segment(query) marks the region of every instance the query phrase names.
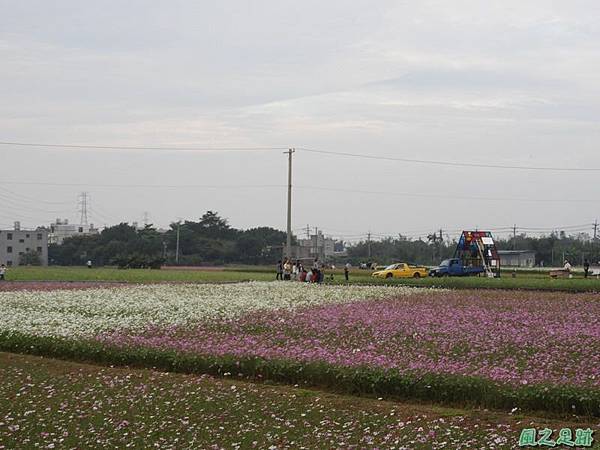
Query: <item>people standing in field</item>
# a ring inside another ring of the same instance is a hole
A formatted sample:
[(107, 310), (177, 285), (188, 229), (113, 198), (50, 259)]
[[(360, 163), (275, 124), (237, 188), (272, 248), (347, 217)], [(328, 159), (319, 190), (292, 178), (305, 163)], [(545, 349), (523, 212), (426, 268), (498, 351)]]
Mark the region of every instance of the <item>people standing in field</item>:
[(311, 281), (314, 282), (319, 282), (320, 278), (320, 269), (319, 264), (318, 257), (314, 260), (313, 264), (312, 269), (313, 276)]
[(584, 277), (587, 278), (588, 278), (590, 266), (589, 260), (587, 259), (585, 259), (584, 262)]
[(291, 278), (292, 269), (292, 265), (289, 259), (286, 258), (286, 259), (283, 266), (283, 279), (286, 280), (290, 280)]
[(283, 280), (283, 265), (281, 260), (279, 260), (276, 266), (276, 280)]
[(294, 262), (292, 266), (292, 270), (291, 275), (292, 280), (296, 281), (298, 278), (298, 262)]
[(6, 268), (7, 267), (3, 264), (1, 264), (0, 267), (0, 281), (1, 281), (5, 280)]
[(564, 263), (563, 269), (568, 272), (570, 272), (572, 267), (568, 260), (565, 260)]
[(345, 281), (347, 282), (349, 281), (349, 277), (350, 263), (346, 263), (344, 267), (344, 273)]

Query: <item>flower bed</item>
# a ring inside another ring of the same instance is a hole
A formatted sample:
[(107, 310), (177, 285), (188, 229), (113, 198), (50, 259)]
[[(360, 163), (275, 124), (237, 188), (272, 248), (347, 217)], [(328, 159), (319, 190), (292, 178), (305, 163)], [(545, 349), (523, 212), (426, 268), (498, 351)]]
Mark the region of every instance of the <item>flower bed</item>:
[(154, 327), (142, 333), (114, 332), (98, 337), (104, 342), (121, 346), (140, 346), (220, 356), (231, 355), (242, 357), (319, 362), (348, 367), (366, 366), (397, 370), (401, 372), (447, 374), (478, 377), (519, 385), (542, 383), (600, 387), (600, 303), (591, 296), (569, 296), (554, 294), (510, 293), (497, 292), (447, 292), (378, 301), (363, 301), (304, 308), (296, 311), (280, 310), (251, 314), (235, 319), (204, 324), (193, 327)]
[(0, 318), (0, 349), (114, 364), (136, 364), (180, 371), (234, 375), (324, 386), (353, 393), (465, 403), (600, 415), (600, 301), (595, 295), (492, 291), (441, 291), (393, 287), (323, 286), (275, 282), (220, 285), (155, 285), (74, 291), (0, 293), (4, 313)]
[(36, 336), (56, 336), (72, 338), (92, 337), (104, 331), (114, 331), (125, 330), (129, 332), (143, 330), (150, 326), (191, 326), (195, 324), (219, 323), (225, 320), (243, 316), (254, 311), (288, 310), (333, 303), (341, 303), (373, 299), (402, 297), (410, 295), (422, 296), (426, 291), (408, 287), (366, 286), (321, 286), (298, 283), (253, 282), (233, 284), (162, 284), (127, 286), (116, 288), (73, 290), (0, 292), (0, 303), (2, 310), (0, 317), (0, 331), (25, 333)]

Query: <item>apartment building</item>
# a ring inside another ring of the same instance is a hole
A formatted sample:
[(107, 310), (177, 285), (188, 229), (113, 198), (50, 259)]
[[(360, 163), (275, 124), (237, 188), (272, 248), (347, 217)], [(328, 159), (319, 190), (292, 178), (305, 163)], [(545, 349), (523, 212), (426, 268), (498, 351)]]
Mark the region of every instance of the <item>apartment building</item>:
[(18, 266), (26, 263), (25, 259), (25, 255), (35, 253), (37, 254), (42, 265), (48, 265), (48, 232), (46, 229), (26, 230), (22, 230), (17, 221), (13, 230), (0, 230), (0, 264), (4, 264), (8, 266)]

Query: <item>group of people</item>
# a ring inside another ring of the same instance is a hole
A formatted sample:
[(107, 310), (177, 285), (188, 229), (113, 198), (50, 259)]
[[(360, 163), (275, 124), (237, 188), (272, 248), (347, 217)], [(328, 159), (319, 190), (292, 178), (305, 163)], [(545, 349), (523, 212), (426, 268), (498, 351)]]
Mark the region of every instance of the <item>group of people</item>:
[(279, 260), (276, 266), (276, 280), (285, 280), (318, 283), (322, 283), (324, 279), (324, 266), (316, 257), (311, 267), (307, 270), (301, 261), (293, 261), (286, 257), (283, 261)]
[[(588, 259), (586, 258), (584, 261), (583, 267), (584, 269), (584, 278), (588, 278), (590, 271), (590, 263)], [(566, 265), (568, 264), (569, 266), (569, 271), (571, 267), (568, 261), (565, 261)]]
[[(587, 257), (584, 261), (583, 265), (584, 273), (584, 278), (588, 278), (590, 273), (590, 263)], [(570, 273), (572, 269), (572, 266), (568, 260), (565, 260), (563, 266), (563, 270)]]

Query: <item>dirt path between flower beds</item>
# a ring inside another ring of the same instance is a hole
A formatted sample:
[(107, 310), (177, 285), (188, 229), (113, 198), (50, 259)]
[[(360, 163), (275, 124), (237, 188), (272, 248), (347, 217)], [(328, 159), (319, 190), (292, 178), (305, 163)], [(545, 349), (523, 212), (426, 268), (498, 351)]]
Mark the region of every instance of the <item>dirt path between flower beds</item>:
[(136, 447), (187, 448), (258, 448), (374, 448), (459, 449), (518, 449), (518, 438), (522, 428), (553, 429), (556, 437), (559, 429), (566, 427), (600, 429), (600, 423), (550, 420), (477, 410), (454, 409), (343, 396), (293, 387), (262, 385), (238, 381), (126, 368), (110, 368), (0, 352), (0, 448), (69, 448), (75, 446), (90, 446), (96, 448)]

